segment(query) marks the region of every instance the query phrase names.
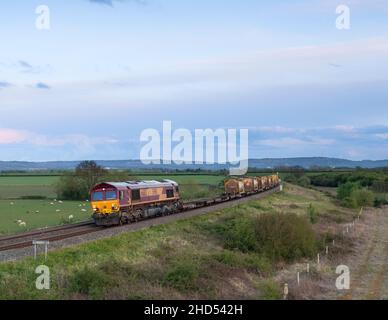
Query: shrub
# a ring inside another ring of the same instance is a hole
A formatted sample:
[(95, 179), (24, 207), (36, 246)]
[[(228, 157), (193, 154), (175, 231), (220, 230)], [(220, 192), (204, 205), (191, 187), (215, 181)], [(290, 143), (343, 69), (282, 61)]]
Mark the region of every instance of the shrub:
[(303, 257), (312, 257), (316, 250), (316, 240), (315, 235), (310, 223), (305, 217), (299, 216), (293, 213), (286, 214), (282, 213), (276, 213), (274, 214), (263, 214), (257, 217), (254, 222), (254, 226), (256, 241), (256, 250), (274, 261), (284, 260), (291, 261)]
[(337, 190), (337, 195), (338, 199), (343, 200), (349, 199), (351, 196), (353, 191), (354, 191), (360, 188), (360, 186), (358, 183), (352, 182), (347, 182), (345, 183), (340, 185)]
[(309, 177), (305, 176), (303, 176), (297, 180), (298, 185), (302, 186), (303, 187), (307, 187), (311, 185), (311, 181)]
[(193, 259), (182, 257), (176, 261), (172, 262), (163, 278), (162, 283), (166, 285), (169, 285), (179, 290), (186, 291), (184, 290), (196, 289), (196, 281), (198, 280), (200, 273), (200, 267), (198, 261), (194, 261)]
[(93, 297), (98, 297), (102, 292), (105, 286), (109, 285), (110, 282), (106, 274), (98, 270), (86, 267), (82, 269), (75, 272), (70, 279), (69, 284), (69, 290), (74, 293), (78, 293), (86, 295)]
[(265, 300), (277, 300), (281, 299), (281, 291), (278, 285), (275, 281), (271, 280), (265, 280), (267, 281), (263, 281), (260, 285), (261, 297)]
[(311, 203), (307, 209), (307, 216), (308, 216), (311, 223), (314, 224), (318, 222), (318, 216), (317, 212), (315, 208)]
[(365, 189), (361, 189), (357, 190), (354, 190), (351, 195), (351, 200), (353, 204), (357, 207), (368, 206), (372, 206), (374, 205), (375, 197), (372, 191)]

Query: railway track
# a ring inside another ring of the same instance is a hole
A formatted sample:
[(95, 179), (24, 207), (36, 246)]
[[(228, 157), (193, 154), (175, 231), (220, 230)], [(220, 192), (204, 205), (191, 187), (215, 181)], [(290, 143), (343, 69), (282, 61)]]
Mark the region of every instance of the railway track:
[(92, 221), (87, 221), (81, 223), (55, 227), (51, 228), (35, 230), (28, 232), (0, 238), (0, 252), (10, 250), (19, 249), (32, 246), (32, 242), (35, 240), (42, 241), (52, 241), (52, 242), (87, 234), (89, 233), (96, 232), (103, 229), (102, 227), (96, 227)]
[[(106, 229), (106, 227), (96, 226), (92, 220), (84, 222), (49, 228), (35, 230), (15, 235), (0, 237), (0, 252), (25, 248), (33, 246), (33, 240), (55, 242), (100, 231)], [(202, 209), (214, 207), (218, 208), (222, 208), (229, 203), (233, 203), (243, 201), (254, 196), (264, 197), (266, 194), (270, 194), (279, 190), (280, 186), (276, 186), (273, 188), (268, 190), (264, 190), (240, 197), (229, 197), (221, 196), (209, 199), (203, 199), (187, 202), (184, 203), (182, 213), (175, 214), (176, 216), (189, 214), (195, 215), (195, 211), (199, 211)], [(156, 220), (159, 218), (143, 219), (133, 225), (135, 225), (147, 220)]]

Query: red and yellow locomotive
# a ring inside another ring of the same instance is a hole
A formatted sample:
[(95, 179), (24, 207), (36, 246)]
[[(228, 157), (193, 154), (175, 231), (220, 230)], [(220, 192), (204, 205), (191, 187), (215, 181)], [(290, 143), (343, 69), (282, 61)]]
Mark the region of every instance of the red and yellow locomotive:
[(107, 226), (122, 224), (136, 221), (154, 216), (171, 214), (180, 211), (182, 206), (178, 184), (171, 180), (155, 181), (150, 181), (107, 182), (99, 184), (93, 187), (91, 191), (91, 204), (93, 211), (93, 218), (96, 224)]

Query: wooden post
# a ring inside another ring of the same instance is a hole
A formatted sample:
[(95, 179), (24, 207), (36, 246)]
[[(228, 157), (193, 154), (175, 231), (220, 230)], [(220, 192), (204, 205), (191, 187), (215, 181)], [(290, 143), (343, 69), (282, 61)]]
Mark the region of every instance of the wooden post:
[(326, 255), (328, 255), (329, 251), (329, 247), (327, 245), (326, 247)]
[(318, 252), (317, 257), (317, 263), (319, 267), (320, 261), (320, 255)]
[(335, 245), (335, 241), (334, 238), (332, 242), (333, 246)]
[(307, 268), (306, 268), (308, 275), (310, 272), (310, 265), (311, 264), (307, 263)]
[(284, 292), (283, 290), (284, 297), (283, 295), (284, 300), (287, 300), (289, 291), (288, 286), (288, 285), (286, 282), (284, 286)]
[(299, 287), (300, 284), (300, 272), (297, 272), (297, 283)]

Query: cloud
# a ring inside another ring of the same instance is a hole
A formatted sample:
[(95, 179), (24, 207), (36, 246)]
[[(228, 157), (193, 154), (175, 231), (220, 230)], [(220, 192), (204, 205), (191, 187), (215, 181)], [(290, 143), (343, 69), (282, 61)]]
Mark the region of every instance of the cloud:
[(21, 130), (8, 128), (0, 128), (0, 144), (29, 144), (34, 146), (47, 147), (61, 147), (67, 145), (86, 145), (91, 146), (109, 143), (110, 144), (114, 144), (119, 142), (116, 139), (107, 137), (94, 137), (92, 138), (86, 135), (82, 134), (69, 134), (57, 136), (49, 136), (42, 134), (25, 130)]
[(37, 74), (50, 71), (51, 70), (51, 66), (49, 65), (34, 65), (24, 60), (19, 60), (16, 65), (16, 66), (20, 68), (20, 70), (22, 73), (33, 74)]
[(11, 144), (23, 142), (28, 137), (28, 133), (24, 131), (11, 129), (1, 128), (0, 129), (0, 144)]
[(40, 89), (50, 89), (52, 88), (48, 85), (42, 82), (40, 82), (36, 84), (35, 87), (35, 88)]
[(25, 61), (21, 60), (18, 61), (18, 62), (21, 67), (27, 69), (31, 69), (33, 68), (32, 65)]
[(273, 131), (268, 127), (261, 127), (250, 130), (250, 138), (253, 142), (251, 146), (256, 152), (256, 154), (266, 154), (272, 157), (316, 156), (326, 156), (344, 158), (348, 158), (356, 160), (370, 159), (374, 160), (388, 158), (388, 126), (381, 125), (377, 126), (356, 127), (351, 125), (341, 125), (343, 124), (328, 127), (306, 128), (297, 128), (275, 127)]
[(8, 88), (8, 87), (12, 86), (12, 84), (8, 82), (2, 81), (0, 81), (0, 89), (4, 88)]
[[(89, 2), (98, 4), (105, 5), (112, 7), (113, 7), (115, 2), (123, 2), (126, 0), (88, 0)], [(132, 0), (132, 2), (134, 2), (138, 4), (145, 5), (147, 4), (147, 1), (145, 0)]]

